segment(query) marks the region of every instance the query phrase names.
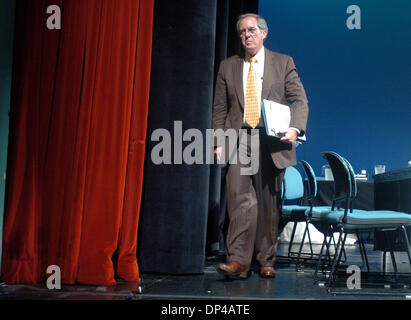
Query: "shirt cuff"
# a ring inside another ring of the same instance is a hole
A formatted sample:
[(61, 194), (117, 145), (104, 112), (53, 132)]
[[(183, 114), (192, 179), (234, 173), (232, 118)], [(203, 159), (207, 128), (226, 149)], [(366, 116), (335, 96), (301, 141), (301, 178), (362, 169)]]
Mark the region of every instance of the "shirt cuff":
[(294, 127), (290, 127), (290, 129), (294, 129), (297, 133), (299, 136), (301, 132), (301, 130)]

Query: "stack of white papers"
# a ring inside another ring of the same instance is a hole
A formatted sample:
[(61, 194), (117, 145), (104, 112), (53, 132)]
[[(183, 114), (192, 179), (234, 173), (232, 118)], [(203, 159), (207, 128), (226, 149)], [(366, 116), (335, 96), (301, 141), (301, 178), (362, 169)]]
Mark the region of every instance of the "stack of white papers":
[(285, 105), (272, 101), (264, 99), (262, 108), (265, 125), (267, 134), (272, 136), (281, 137), (281, 132), (287, 131), (289, 129), (290, 119), (291, 119), (289, 106)]
[[(291, 117), (290, 110), (289, 106), (278, 103), (274, 101), (264, 99), (262, 106), (263, 116), (267, 135), (272, 136), (279, 138), (283, 137), (282, 132), (288, 131), (290, 124)], [(298, 136), (297, 144), (306, 141), (305, 135), (299, 138)]]

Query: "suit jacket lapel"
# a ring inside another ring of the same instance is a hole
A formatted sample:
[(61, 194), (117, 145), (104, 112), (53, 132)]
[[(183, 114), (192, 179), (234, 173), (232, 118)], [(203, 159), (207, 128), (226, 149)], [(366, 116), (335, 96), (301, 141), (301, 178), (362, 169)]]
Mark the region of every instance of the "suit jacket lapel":
[[(262, 99), (267, 99), (269, 95), (272, 83), (276, 82), (275, 81), (274, 74), (274, 70), (275, 66), (274, 66), (272, 57), (269, 50), (265, 48), (265, 54), (264, 71), (262, 89)], [(234, 83), (237, 94), (239, 100), (240, 106), (244, 111), (245, 100), (244, 96), (243, 79), (243, 58), (239, 56), (233, 65), (233, 69)]]
[(271, 85), (275, 82), (274, 74), (274, 70), (275, 66), (273, 64), (273, 60), (269, 50), (265, 48), (264, 73), (263, 77), (262, 92), (262, 99), (267, 99), (270, 92)]
[(240, 57), (238, 57), (233, 66), (233, 72), (235, 89), (236, 89), (237, 96), (239, 100), (240, 107), (244, 110), (244, 99), (243, 78), (243, 59)]

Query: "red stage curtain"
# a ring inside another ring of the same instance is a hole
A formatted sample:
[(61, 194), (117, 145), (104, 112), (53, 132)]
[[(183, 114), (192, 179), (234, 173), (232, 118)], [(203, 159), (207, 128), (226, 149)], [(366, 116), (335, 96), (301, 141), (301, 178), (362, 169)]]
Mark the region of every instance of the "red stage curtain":
[[(137, 232), (142, 186), (150, 76), (151, 48), (154, 0), (23, 0), (17, 2), (14, 63), (10, 131), (10, 142), (7, 183), (2, 265), (2, 280), (8, 283), (38, 283), (50, 276), (46, 272), (48, 265), (59, 265), (63, 283), (70, 284), (79, 283), (99, 285), (114, 285), (117, 278), (127, 281), (140, 281), (136, 257)], [(62, 16), (62, 30), (50, 30), (45, 26), (49, 15), (45, 12), (49, 5), (60, 5)]]

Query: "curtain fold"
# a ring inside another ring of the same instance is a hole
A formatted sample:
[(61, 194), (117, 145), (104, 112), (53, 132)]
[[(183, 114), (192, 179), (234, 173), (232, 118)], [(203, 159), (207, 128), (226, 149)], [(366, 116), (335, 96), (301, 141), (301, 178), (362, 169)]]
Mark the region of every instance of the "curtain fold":
[[(59, 265), (63, 283), (72, 284), (76, 282), (100, 285), (114, 285), (116, 277), (126, 281), (140, 281), (136, 257), (137, 232), (142, 184), (150, 75), (152, 25), (154, 0), (102, 0), (82, 1), (70, 0), (36, 1), (24, 0), (17, 3), (16, 31), (10, 131), (10, 141), (2, 267), (2, 280), (8, 283), (35, 283), (45, 280), (47, 265)], [(52, 4), (60, 6), (62, 14), (62, 30), (48, 30), (46, 26), (46, 7)]]
[[(181, 126), (181, 133), (194, 128), (201, 131), (205, 147), (206, 131), (211, 125), (214, 50), (217, 0), (203, 0), (199, 1), (183, 0), (178, 2), (157, 0), (155, 6), (153, 42), (153, 57), (146, 157), (143, 203), (141, 213), (139, 256), (139, 266), (143, 272), (157, 272), (173, 274), (202, 273), (204, 268), (210, 170), (207, 163), (190, 164), (174, 160), (183, 155), (172, 150), (174, 164), (155, 164), (151, 159), (151, 152), (158, 142), (152, 140), (152, 133), (158, 129), (166, 129), (170, 134), (171, 140), (184, 138), (178, 134), (178, 122)], [(182, 151), (188, 145), (188, 141), (181, 141)], [(178, 149), (178, 143), (172, 143), (172, 148)]]

